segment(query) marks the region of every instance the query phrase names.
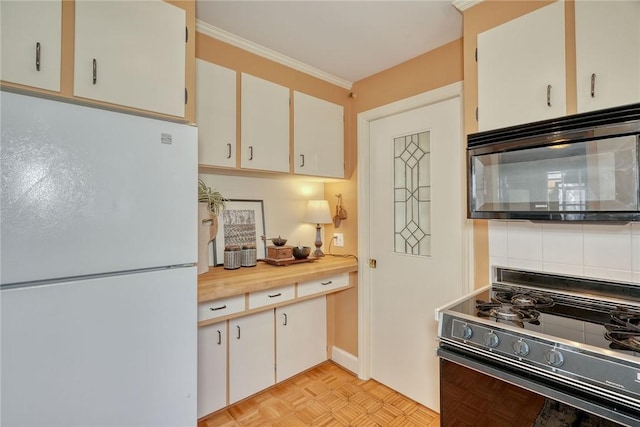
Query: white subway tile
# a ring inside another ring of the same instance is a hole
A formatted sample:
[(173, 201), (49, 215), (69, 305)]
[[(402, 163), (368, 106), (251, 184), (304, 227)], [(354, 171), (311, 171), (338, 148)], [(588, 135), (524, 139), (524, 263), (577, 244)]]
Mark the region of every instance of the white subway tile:
[(632, 275), (632, 281), (640, 285), (640, 272), (633, 272)]
[(489, 253), (490, 257), (508, 257), (507, 234), (507, 222), (496, 220), (490, 220), (488, 224), (489, 242)]
[(510, 259), (515, 258), (542, 262), (542, 228), (541, 224), (535, 224), (528, 222), (515, 221), (507, 223), (508, 237), (508, 255)]
[(584, 248), (583, 229), (581, 225), (569, 224), (544, 224), (542, 228), (542, 236), (543, 242), (542, 253), (544, 261), (564, 264), (583, 265), (584, 261), (583, 248)]
[(640, 235), (640, 223), (636, 222), (635, 222), (631, 224), (631, 227), (632, 235)]
[(632, 275), (631, 271), (625, 270), (617, 270), (592, 267), (584, 266), (584, 274), (586, 277), (590, 277), (608, 280), (611, 281), (617, 281), (630, 282), (632, 279)]
[(533, 260), (513, 258), (509, 258), (509, 267), (514, 268), (529, 270), (542, 271), (542, 261), (538, 260)]
[(631, 271), (631, 237), (629, 229), (626, 234), (597, 233), (593, 230), (584, 233), (584, 265), (591, 267)]
[(620, 224), (596, 223), (594, 224), (583, 224), (583, 232), (586, 234), (592, 233), (600, 235), (601, 234), (617, 234), (626, 235), (630, 234), (631, 230), (631, 223)]
[(497, 266), (501, 266), (505, 267), (509, 266), (509, 261), (507, 257), (495, 257), (491, 256), (493, 257), (489, 257), (490, 267)]
[(574, 276), (584, 276), (584, 268), (582, 264), (578, 265), (570, 264), (565, 264), (543, 261), (543, 271), (550, 273), (560, 274)]
[(632, 261), (631, 259), (632, 269), (633, 272), (640, 272), (640, 235), (632, 235), (632, 246), (631, 253)]

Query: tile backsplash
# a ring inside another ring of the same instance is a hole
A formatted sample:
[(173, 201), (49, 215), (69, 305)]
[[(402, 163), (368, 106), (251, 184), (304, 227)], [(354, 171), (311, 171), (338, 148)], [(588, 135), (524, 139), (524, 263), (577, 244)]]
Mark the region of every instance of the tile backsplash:
[(640, 284), (640, 223), (611, 224), (534, 223), (526, 221), (513, 221), (491, 220), (489, 224), (489, 258), (490, 264), (555, 273), (600, 278), (610, 280), (632, 282)]

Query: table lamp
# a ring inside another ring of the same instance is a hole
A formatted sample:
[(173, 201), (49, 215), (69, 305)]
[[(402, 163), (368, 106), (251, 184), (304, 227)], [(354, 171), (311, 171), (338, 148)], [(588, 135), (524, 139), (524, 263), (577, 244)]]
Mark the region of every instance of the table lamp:
[(327, 224), (332, 223), (332, 219), (328, 201), (326, 200), (310, 200), (307, 205), (305, 217), (305, 222), (316, 223), (316, 239), (315, 243), (316, 249), (311, 256), (316, 257), (323, 257), (324, 253), (320, 249), (322, 245), (321, 234), (321, 224)]

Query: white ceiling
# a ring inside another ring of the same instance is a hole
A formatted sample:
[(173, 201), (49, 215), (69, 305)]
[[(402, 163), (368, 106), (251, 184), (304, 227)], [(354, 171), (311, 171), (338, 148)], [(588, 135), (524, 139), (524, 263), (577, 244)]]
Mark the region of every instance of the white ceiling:
[(403, 62), (461, 37), (462, 33), (462, 17), (449, 0), (379, 1), (345, 1), (309, 0), (287, 1), (196, 0), (197, 19), (210, 25), (346, 81), (354, 82)]

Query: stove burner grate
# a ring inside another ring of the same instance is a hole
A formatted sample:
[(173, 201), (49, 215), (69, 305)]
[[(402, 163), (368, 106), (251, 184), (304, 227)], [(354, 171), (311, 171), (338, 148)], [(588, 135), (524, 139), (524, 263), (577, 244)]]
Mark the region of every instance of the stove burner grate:
[(547, 308), (554, 305), (554, 300), (548, 296), (536, 293), (512, 292), (498, 292), (494, 295), (496, 300), (504, 304), (509, 304), (519, 308)]
[(477, 316), (495, 319), (496, 321), (501, 320), (510, 321), (521, 327), (524, 327), (524, 322), (539, 325), (540, 323), (538, 319), (540, 312), (532, 308), (528, 307), (514, 306), (514, 305), (502, 303), (495, 299), (490, 302), (486, 302), (478, 299), (476, 302)]
[(618, 350), (627, 350), (640, 351), (640, 311), (634, 311), (626, 309), (615, 310), (610, 313), (611, 323), (605, 325), (606, 330), (605, 337), (607, 340), (611, 341), (610, 348)]

